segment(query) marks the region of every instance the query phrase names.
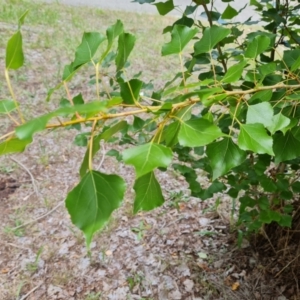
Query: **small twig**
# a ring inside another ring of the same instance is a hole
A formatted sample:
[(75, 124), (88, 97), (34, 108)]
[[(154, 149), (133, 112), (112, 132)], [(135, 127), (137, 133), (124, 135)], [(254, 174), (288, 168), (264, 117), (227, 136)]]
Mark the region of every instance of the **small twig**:
[(24, 247), (16, 245), (17, 244), (10, 243), (6, 243), (6, 245), (14, 247), (19, 249), (26, 250), (30, 251), (32, 249)]
[(34, 292), (39, 288), (40, 288), (41, 285), (42, 287), (43, 282), (41, 283), (37, 286), (31, 290), (25, 295), (21, 298), (19, 299), (21, 300), (25, 300), (28, 296)]
[(25, 223), (16, 227), (12, 228), (12, 230), (16, 230), (20, 228), (25, 227), (42, 219), (49, 215), (53, 212), (63, 204), (64, 204), (64, 200), (62, 201), (58, 204), (51, 210), (43, 215), (35, 219)]
[(293, 259), (283, 268), (274, 276), (275, 278), (279, 276), (290, 264), (300, 257), (300, 254), (298, 255)]
[(35, 182), (36, 182), (33, 175), (32, 174), (26, 166), (22, 163), (16, 159), (12, 157), (10, 157), (10, 159), (22, 167), (29, 175), (31, 179), (34, 190), (38, 198), (39, 198), (40, 194), (38, 190), (37, 186)]
[(100, 169), (102, 166), (105, 159), (106, 153), (105, 147), (103, 142), (102, 149), (102, 157), (100, 162), (97, 168), (97, 170), (101, 170)]

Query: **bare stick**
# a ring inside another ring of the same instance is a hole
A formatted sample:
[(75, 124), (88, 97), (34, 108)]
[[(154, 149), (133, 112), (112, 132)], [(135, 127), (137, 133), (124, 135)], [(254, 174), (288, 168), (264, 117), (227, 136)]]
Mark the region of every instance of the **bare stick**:
[(11, 157), (10, 158), (10, 159), (22, 167), (29, 175), (31, 179), (34, 190), (38, 198), (39, 198), (40, 194), (38, 190), (37, 186), (35, 182), (36, 182), (33, 175), (32, 174), (26, 166), (22, 163), (16, 159)]
[(53, 209), (41, 216), (36, 219), (30, 221), (16, 227), (12, 228), (12, 230), (16, 230), (20, 228), (25, 227), (42, 219), (49, 215), (53, 212), (63, 204), (64, 204), (64, 200), (62, 201), (53, 208)]
[(19, 300), (24, 300), (31, 294), (37, 290), (43, 283), (44, 282), (41, 283), (37, 286), (31, 290), (25, 295)]
[(293, 259), (284, 267), (275, 275), (275, 278), (279, 276), (289, 265), (297, 259), (299, 258), (300, 254), (298, 255)]
[(105, 159), (106, 153), (105, 147), (103, 142), (102, 147), (102, 157), (100, 162), (97, 168), (97, 170), (101, 170), (100, 169), (102, 166)]

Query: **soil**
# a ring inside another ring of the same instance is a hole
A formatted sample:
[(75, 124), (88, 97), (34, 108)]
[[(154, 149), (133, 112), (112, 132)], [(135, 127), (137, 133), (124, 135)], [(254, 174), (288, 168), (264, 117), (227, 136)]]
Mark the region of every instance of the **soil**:
[[(65, 195), (79, 182), (78, 172), (85, 150), (74, 145), (73, 140), (76, 132), (72, 130), (58, 131), (36, 135), (34, 141), (24, 153), (13, 155), (15, 161), (0, 157), (0, 300), (50, 300), (54, 299), (81, 300), (103, 299), (108, 300), (146, 299), (165, 300), (207, 300), (230, 299), (245, 300), (254, 299), (269, 300), (300, 299), (298, 284), (299, 278), (299, 255), (298, 236), (276, 228), (273, 224), (266, 228), (265, 237), (273, 238), (271, 247), (268, 239), (259, 237), (250, 243), (245, 240), (239, 249), (232, 221), (231, 200), (220, 194), (213, 199), (203, 201), (191, 197), (183, 177), (171, 171), (156, 174), (165, 194), (166, 202), (162, 207), (147, 213), (132, 214), (132, 207), (134, 174), (133, 169), (117, 162), (114, 158), (104, 155), (110, 147), (103, 147), (93, 164), (103, 172), (118, 174), (126, 179), (128, 190), (123, 206), (114, 214), (111, 221), (101, 233), (95, 235), (91, 248), (91, 254), (87, 252), (83, 236), (71, 222), (64, 204)], [(27, 108), (34, 116), (44, 112), (46, 89), (41, 83), (41, 74), (39, 69), (28, 72), (29, 80), (19, 81), (17, 94), (24, 90), (31, 92)], [(46, 51), (43, 55), (29, 54), (29, 63), (45, 67), (49, 73), (56, 73), (56, 65)], [(7, 125), (1, 120), (1, 127), (6, 133)], [(299, 231), (297, 221), (292, 230)], [(71, 88), (71, 92), (74, 96), (79, 91)], [(55, 82), (46, 82), (50, 86), (55, 86)], [(205, 177), (199, 178), (205, 185)], [(217, 197), (221, 203), (216, 207)], [(88, 91), (84, 94), (88, 99)], [(61, 61), (62, 65), (69, 62)], [(25, 102), (25, 97), (20, 100)]]

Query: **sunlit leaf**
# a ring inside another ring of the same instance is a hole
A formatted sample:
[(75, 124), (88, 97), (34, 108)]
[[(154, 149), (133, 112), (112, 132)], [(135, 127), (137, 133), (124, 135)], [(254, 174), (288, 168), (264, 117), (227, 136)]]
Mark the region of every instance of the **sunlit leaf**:
[(106, 106), (106, 101), (95, 101), (79, 105), (67, 107), (64, 107), (52, 112), (31, 120), (24, 124), (16, 128), (16, 134), (19, 139), (27, 139), (32, 138), (33, 134), (37, 132), (42, 131), (46, 126), (49, 120), (54, 117), (59, 116), (65, 116), (69, 114), (73, 114), (77, 112), (83, 114), (97, 113), (105, 110)]
[(5, 114), (10, 112), (14, 110), (15, 108), (16, 110), (16, 105), (14, 101), (8, 100), (0, 100), (0, 114)]
[(284, 133), (283, 129), (287, 127), (290, 123), (292, 121), (281, 113), (279, 113), (274, 116), (273, 115), (272, 122), (267, 128), (270, 132), (272, 135), (277, 131), (281, 131)]
[(138, 178), (150, 172), (159, 167), (168, 167), (172, 160), (172, 153), (171, 149), (159, 144), (152, 143), (148, 143), (143, 145), (137, 146), (123, 151), (122, 153), (123, 159), (126, 164), (134, 165), (136, 172), (136, 177)]
[(208, 27), (204, 30), (203, 37), (194, 45), (195, 49), (195, 55), (197, 55), (211, 51), (217, 44), (230, 34), (231, 30), (227, 28), (221, 27), (216, 26), (216, 25), (211, 26), (213, 27)]
[(206, 145), (212, 142), (216, 139), (224, 135), (221, 131), (219, 127), (218, 127), (212, 123), (205, 119), (193, 119), (182, 123), (178, 136), (178, 140), (180, 145), (190, 147), (197, 147)]
[(83, 35), (81, 44), (76, 49), (74, 62), (72, 64), (73, 69), (75, 69), (82, 65), (87, 63), (87, 62), (91, 61), (101, 43), (106, 40), (106, 37), (100, 33), (96, 32), (85, 32)]
[(188, 27), (181, 25), (175, 25), (172, 30), (171, 35), (171, 40), (170, 42), (163, 45), (162, 50), (162, 55), (178, 54), (181, 53), (184, 48), (195, 35), (197, 34), (198, 30), (197, 28), (192, 29)]
[(227, 71), (222, 81), (226, 83), (231, 83), (236, 81), (240, 79), (241, 76), (245, 66), (248, 63), (245, 61), (241, 61), (243, 62), (238, 62), (238, 63), (230, 67)]
[(134, 202), (134, 214), (141, 210), (145, 211), (149, 211), (157, 207), (161, 206), (164, 202), (164, 197), (163, 197), (160, 185), (156, 179), (154, 172), (150, 172), (140, 177), (135, 181), (134, 188), (136, 195)]
[(206, 153), (210, 161), (213, 172), (213, 180), (225, 174), (235, 167), (240, 165), (246, 158), (246, 153), (239, 148), (232, 140), (231, 138), (224, 138), (223, 140), (208, 145)]
[(71, 217), (72, 223), (82, 230), (86, 239), (86, 243), (89, 248), (93, 236), (95, 232), (103, 228), (109, 219), (113, 211), (119, 207), (123, 199), (126, 187), (124, 180), (120, 177), (116, 175), (108, 175), (95, 171), (90, 171), (82, 178), (80, 182), (68, 195), (66, 199), (66, 206)]
[(25, 150), (26, 146), (32, 142), (32, 139), (29, 139), (21, 140), (17, 138), (13, 138), (0, 143), (0, 156), (3, 155), (10, 153), (13, 153), (22, 152)]
[(245, 52), (245, 57), (252, 58), (256, 58), (257, 56), (265, 51), (269, 48), (270, 44), (270, 38), (264, 35), (258, 35), (251, 41), (249, 43)]
[(243, 150), (249, 150), (255, 152), (253, 153), (263, 154), (265, 153), (270, 155), (274, 155), (273, 148), (272, 150), (273, 142), (272, 137), (269, 136), (264, 128), (262, 124), (247, 124), (245, 125), (241, 125), (240, 128), (240, 133), (238, 137), (238, 146)]
[(268, 102), (263, 102), (254, 105), (250, 105), (248, 108), (246, 120), (247, 125), (248, 124), (253, 124), (258, 123), (262, 124), (266, 127), (271, 126), (272, 124), (273, 113), (274, 113), (273, 109), (270, 103)]
[(17, 69), (23, 66), (24, 60), (24, 56), (22, 46), (22, 35), (20, 31), (17, 31), (16, 33), (12, 35), (7, 44), (6, 51), (6, 69)]

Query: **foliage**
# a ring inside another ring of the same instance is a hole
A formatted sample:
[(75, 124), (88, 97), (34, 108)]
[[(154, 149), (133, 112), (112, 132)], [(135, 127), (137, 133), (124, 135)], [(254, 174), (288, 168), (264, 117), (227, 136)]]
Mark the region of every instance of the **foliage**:
[[(177, 55), (179, 59), (179, 72), (160, 89), (149, 92), (150, 84), (139, 80), (139, 74), (132, 78), (127, 78), (128, 59), (135, 43), (135, 37), (125, 31), (120, 20), (108, 28), (105, 35), (97, 32), (86, 32), (76, 50), (74, 60), (64, 68), (61, 82), (48, 92), (47, 102), (51, 100), (51, 95), (63, 86), (69, 99), (62, 99), (59, 108), (33, 119), (27, 119), (22, 110), (22, 104), (17, 102), (8, 73), (21, 67), (24, 62), (21, 27), (28, 12), (20, 17), (18, 29), (7, 43), (5, 77), (12, 98), (0, 100), (0, 113), (6, 115), (15, 126), (15, 130), (1, 136), (0, 155), (23, 151), (33, 139), (34, 134), (40, 131), (71, 127), (80, 131), (75, 138), (76, 145), (87, 147), (80, 170), (80, 183), (67, 195), (66, 204), (73, 223), (84, 232), (89, 247), (94, 233), (105, 225), (113, 211), (120, 206), (126, 189), (124, 179), (116, 175), (101, 173), (93, 169), (93, 159), (100, 149), (100, 143), (106, 143), (126, 145), (127, 149), (120, 153), (114, 150), (114, 155), (122, 162), (135, 167), (136, 179), (133, 187), (136, 194), (133, 206), (134, 213), (150, 210), (164, 204), (164, 197), (156, 174), (171, 168), (182, 174), (189, 185), (192, 196), (205, 200), (220, 192), (227, 194), (234, 199), (240, 199), (238, 224), (249, 232), (258, 230), (264, 225), (274, 221), (283, 226), (291, 226), (295, 193), (300, 191), (299, 174), (300, 144), (299, 109), (300, 86), (299, 73), (300, 63), (298, 5), (296, 1), (270, 1), (249, 1), (261, 17), (261, 22), (248, 34), (248, 28), (257, 22), (250, 18), (242, 24), (234, 20), (245, 8), (237, 11), (234, 1), (224, 0), (226, 7), (222, 13), (218, 13), (214, 4), (211, 0), (195, 0), (183, 11), (183, 16), (172, 25), (164, 29), (164, 33), (170, 33), (170, 41), (162, 46), (162, 56)], [(71, 98), (68, 86), (74, 75), (85, 65), (92, 67), (95, 78), (95, 100), (83, 99), (81, 94)], [(136, 0), (141, 4), (150, 3), (156, 6), (162, 16), (176, 9), (172, 0), (165, 2)], [(209, 185), (201, 185), (198, 180), (199, 171), (206, 173)], [(206, 24), (197, 18), (199, 11), (207, 18)], [(283, 42), (286, 48), (283, 53), (278, 50)], [(81, 132), (82, 124), (89, 132)]]

